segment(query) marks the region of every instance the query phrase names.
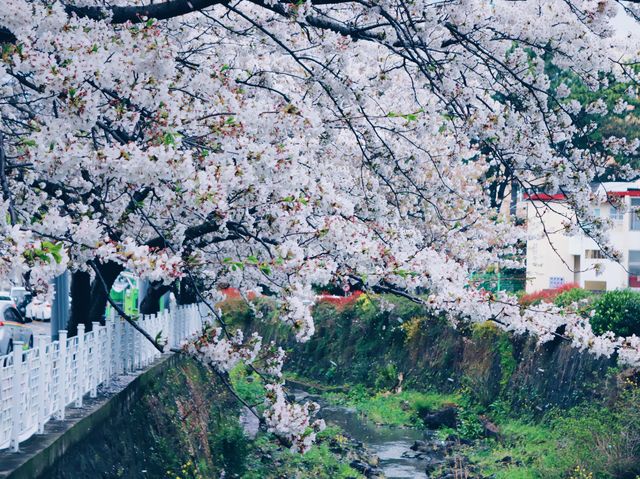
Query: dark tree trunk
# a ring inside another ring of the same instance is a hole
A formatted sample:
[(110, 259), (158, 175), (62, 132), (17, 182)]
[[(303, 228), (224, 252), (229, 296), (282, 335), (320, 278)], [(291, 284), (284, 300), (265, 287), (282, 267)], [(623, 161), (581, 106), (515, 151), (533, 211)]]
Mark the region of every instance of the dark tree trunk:
[(67, 328), (69, 337), (77, 335), (77, 328), (79, 324), (84, 324), (87, 332), (91, 330), (90, 314), (91, 300), (91, 286), (90, 275), (86, 272), (79, 271), (72, 273), (71, 278), (70, 293), (72, 300), (71, 304), (70, 319)]
[(198, 298), (195, 287), (193, 285), (190, 279), (185, 278), (180, 281), (179, 286), (178, 294), (176, 296), (177, 303), (181, 305), (192, 304), (198, 302)]
[(160, 308), (160, 298), (166, 293), (171, 290), (171, 286), (163, 284), (162, 282), (152, 282), (149, 286), (143, 299), (140, 304), (140, 314), (155, 314), (159, 312)]
[(106, 288), (101, 279), (96, 274), (91, 289), (91, 303), (89, 315), (89, 322), (95, 321), (104, 324), (104, 318), (107, 302), (107, 298), (113, 284), (123, 269), (122, 265), (112, 262), (107, 263), (99, 263), (98, 267), (103, 279), (106, 284)]

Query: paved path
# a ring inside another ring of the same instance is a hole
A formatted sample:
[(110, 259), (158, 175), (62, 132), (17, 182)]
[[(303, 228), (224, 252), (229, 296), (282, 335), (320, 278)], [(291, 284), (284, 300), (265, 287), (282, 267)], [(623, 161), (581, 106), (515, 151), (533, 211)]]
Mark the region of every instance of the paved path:
[(51, 335), (51, 323), (49, 322), (37, 321), (35, 320), (24, 325), (33, 331), (34, 336), (38, 334), (45, 334), (49, 336)]

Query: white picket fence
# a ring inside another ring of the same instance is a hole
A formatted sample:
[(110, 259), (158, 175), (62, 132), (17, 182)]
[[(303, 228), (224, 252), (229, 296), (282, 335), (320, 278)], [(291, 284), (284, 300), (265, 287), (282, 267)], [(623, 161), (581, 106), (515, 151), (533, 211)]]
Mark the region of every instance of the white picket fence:
[[(79, 325), (77, 337), (67, 338), (67, 331), (59, 331), (59, 340), (51, 342), (49, 337), (44, 335), (36, 336), (33, 349), (23, 350), (22, 345), (16, 342), (12, 354), (0, 358), (0, 449), (10, 448), (14, 451), (18, 451), (20, 443), (37, 433), (43, 433), (45, 424), (51, 419), (64, 419), (66, 406), (82, 407), (84, 396), (96, 397), (98, 385), (109, 385), (114, 377), (145, 368), (161, 355), (159, 351), (128, 323), (119, 318), (107, 318), (106, 324), (93, 323), (92, 331), (84, 333), (84, 325)], [(202, 329), (203, 323), (210, 318), (196, 305), (175, 307), (171, 312), (164, 312), (139, 319), (138, 324), (154, 338), (158, 335), (167, 340), (170, 347), (178, 347), (185, 340)]]

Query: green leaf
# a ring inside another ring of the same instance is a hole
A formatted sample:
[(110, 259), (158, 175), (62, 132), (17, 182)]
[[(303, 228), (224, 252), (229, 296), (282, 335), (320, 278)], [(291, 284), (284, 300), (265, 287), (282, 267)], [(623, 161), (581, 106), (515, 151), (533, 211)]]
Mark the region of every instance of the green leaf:
[(51, 254), (57, 264), (60, 264), (62, 261), (62, 255), (57, 251), (52, 251)]
[(42, 251), (36, 251), (35, 253), (37, 257), (43, 261), (44, 262), (48, 264), (52, 261), (51, 260), (50, 256), (46, 253)]
[(169, 132), (166, 132), (163, 137), (163, 143), (166, 145), (174, 145), (175, 143), (175, 138), (173, 134)]
[(410, 276), (417, 276), (417, 273), (415, 272), (402, 269), (396, 269), (393, 273), (403, 278), (406, 278)]
[(260, 271), (267, 275), (271, 275), (271, 269), (269, 265), (267, 264), (263, 264), (259, 266)]

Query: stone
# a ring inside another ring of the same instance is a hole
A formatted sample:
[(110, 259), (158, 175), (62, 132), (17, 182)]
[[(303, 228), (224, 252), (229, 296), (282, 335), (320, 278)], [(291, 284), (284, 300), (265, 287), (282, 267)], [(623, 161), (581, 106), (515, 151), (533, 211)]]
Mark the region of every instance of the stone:
[(433, 472), (445, 463), (444, 459), (432, 456), (425, 456), (424, 459), (426, 463), (425, 470), (426, 473), (429, 474)]
[(457, 407), (451, 406), (432, 413), (422, 413), (421, 418), (425, 426), (430, 429), (439, 429), (444, 427), (455, 428), (457, 420)]
[(500, 428), (496, 424), (492, 422), (485, 416), (480, 416), (479, 418), (483, 428), (483, 436), (489, 438), (500, 439), (501, 435)]
[(366, 462), (359, 460), (354, 460), (349, 463), (350, 467), (361, 473), (366, 475), (366, 473), (372, 468)]

